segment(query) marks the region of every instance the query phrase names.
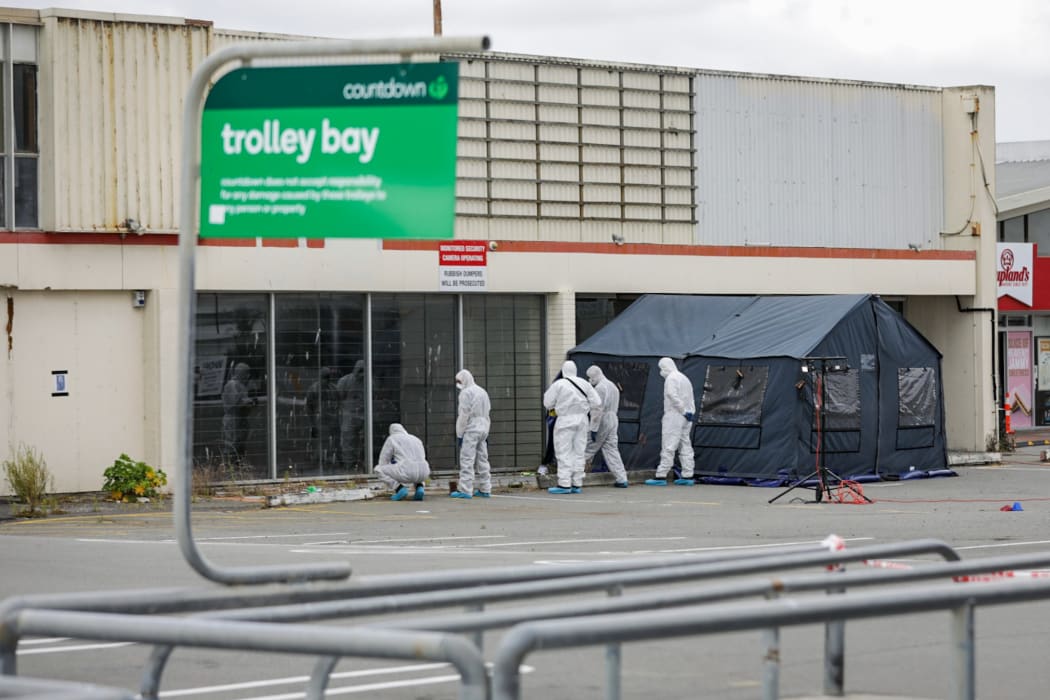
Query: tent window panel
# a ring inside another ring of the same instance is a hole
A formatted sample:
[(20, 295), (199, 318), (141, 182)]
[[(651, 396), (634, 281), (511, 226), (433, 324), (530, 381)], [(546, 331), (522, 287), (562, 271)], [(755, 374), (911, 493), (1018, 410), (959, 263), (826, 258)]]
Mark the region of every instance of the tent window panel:
[(899, 450), (929, 448), (934, 446), (935, 442), (935, 429), (932, 427), (917, 427), (919, 428), (898, 429), (896, 437), (896, 448)]
[[(849, 431), (827, 432), (823, 433), (823, 445), (820, 452), (827, 454), (832, 453), (855, 453), (860, 451), (861, 445), (861, 433), (859, 429)], [(817, 431), (813, 430), (810, 436), (810, 452), (814, 454), (820, 446), (821, 436)]]
[(828, 431), (852, 431), (861, 429), (860, 393), (859, 386), (859, 370), (848, 370), (844, 372), (830, 372), (825, 374), (824, 384), (825, 390), (824, 417), (824, 429)]
[(762, 406), (768, 380), (768, 367), (740, 366), (718, 366), (712, 365), (707, 368), (701, 405), (700, 423), (711, 425), (761, 425)]
[(756, 426), (721, 426), (699, 425), (692, 432), (692, 445), (699, 448), (757, 449), (761, 449), (761, 428)]
[(640, 425), (636, 422), (620, 422), (618, 425), (618, 442), (633, 444), (637, 443), (640, 432)]
[(905, 428), (932, 426), (936, 424), (937, 393), (936, 378), (933, 368), (923, 367), (919, 368), (898, 368), (898, 427)]
[(596, 363), (608, 379), (618, 386), (620, 393), (620, 399), (618, 411), (618, 416), (621, 421), (638, 421), (651, 366), (644, 362), (624, 362), (600, 362)]

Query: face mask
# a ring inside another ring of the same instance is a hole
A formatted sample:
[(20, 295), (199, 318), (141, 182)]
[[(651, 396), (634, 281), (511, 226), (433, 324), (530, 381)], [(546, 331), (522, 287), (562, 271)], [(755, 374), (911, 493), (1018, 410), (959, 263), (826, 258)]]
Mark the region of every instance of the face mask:
[(589, 377), (590, 382), (592, 386), (596, 386), (599, 382), (599, 378), (597, 377)]
[(461, 390), (463, 389), (463, 385), (461, 383), (457, 382), (456, 384), (456, 388), (457, 390)]

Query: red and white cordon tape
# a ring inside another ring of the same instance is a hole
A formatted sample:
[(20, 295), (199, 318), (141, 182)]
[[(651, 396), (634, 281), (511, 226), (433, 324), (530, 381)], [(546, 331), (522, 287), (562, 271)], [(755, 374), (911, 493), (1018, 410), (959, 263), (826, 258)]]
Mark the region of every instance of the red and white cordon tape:
[[(1017, 570), (1013, 571), (1001, 571), (978, 574), (954, 576), (952, 581), (962, 583), (971, 583), (994, 582), (1013, 579), (1031, 578), (1035, 579), (1050, 578), (1050, 571), (1044, 570)], [(865, 566), (875, 568), (901, 570), (913, 570), (912, 566), (904, 563), (889, 561), (868, 559), (861, 562)], [(820, 543), (833, 552), (846, 549), (845, 541), (837, 535), (830, 535)], [(839, 565), (828, 565), (828, 570), (837, 570)]]

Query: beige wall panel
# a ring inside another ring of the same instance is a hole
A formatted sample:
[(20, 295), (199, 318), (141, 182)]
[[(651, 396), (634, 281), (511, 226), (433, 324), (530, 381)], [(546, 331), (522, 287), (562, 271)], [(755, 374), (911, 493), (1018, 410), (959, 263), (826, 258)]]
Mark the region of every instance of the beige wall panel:
[(483, 198), (489, 194), (486, 181), (458, 179), (456, 183), (456, 195), (464, 197)]
[(492, 159), (501, 159), (536, 160), (537, 151), (537, 147), (535, 143), (520, 142), (494, 142), (491, 146)]
[(530, 84), (522, 84), (493, 81), (490, 85), (489, 92), (489, 96), (490, 100), (504, 100), (516, 102), (532, 102), (535, 98), (535, 87)]
[(491, 119), (498, 120), (534, 120), (534, 110), (532, 102), (516, 102), (494, 101), (489, 103), (488, 108), (488, 112)]
[(627, 204), (624, 208), (625, 212), (624, 215), (626, 219), (647, 220), (656, 221), (662, 219), (662, 209), (658, 206), (650, 206), (631, 204)]
[(485, 161), (473, 159), (458, 159), (456, 165), (456, 171), (457, 177), (468, 178), (485, 178), (487, 175), (487, 165)]
[(620, 202), (620, 189), (619, 185), (598, 184), (585, 183), (583, 187), (584, 196), (584, 200), (590, 203), (616, 203)]
[(591, 125), (617, 127), (620, 125), (620, 112), (618, 108), (612, 107), (584, 107), (581, 111), (581, 123)]
[(579, 84), (587, 86), (592, 86), (619, 87), (619, 71), (598, 69), (590, 69), (584, 68), (579, 71)]
[[(544, 220), (538, 230), (538, 241), (579, 241), (581, 225), (580, 221), (566, 220)], [(561, 286), (568, 286), (567, 278), (561, 276), (560, 271), (550, 278), (552, 284), (546, 285), (550, 289), (555, 289)], [(538, 267), (535, 273), (546, 275), (546, 271), (541, 273)], [(558, 279), (557, 284), (552, 280)], [(520, 261), (526, 263), (525, 259)], [(568, 256), (558, 256), (563, 258)], [(556, 265), (560, 267), (560, 262)], [(506, 261), (509, 263), (514, 261)]]
[(18, 287), (24, 289), (123, 289), (123, 274), (122, 251), (120, 246), (44, 245), (24, 245), (19, 247), (19, 274)]
[(580, 175), (580, 169), (578, 165), (566, 163), (562, 163), (540, 162), (540, 179), (544, 181), (578, 182)]
[(585, 204), (583, 209), (585, 218), (619, 219), (622, 213), (620, 204), (598, 204), (590, 203)]
[[(97, 491), (102, 487), (102, 473), (123, 451), (141, 460), (144, 455), (144, 392), (142, 365), (143, 310), (133, 308), (127, 293), (83, 292), (14, 292), (13, 348), (7, 361), (11, 365), (17, 364), (18, 372), (7, 372), (10, 383), (4, 395), (8, 419), (0, 429), (2, 445), (25, 443), (41, 451), (55, 479), (55, 492)], [(52, 397), (52, 371), (67, 370), (69, 397)]]
[(586, 126), (582, 128), (582, 134), (581, 138), (583, 143), (594, 145), (609, 145), (618, 146), (621, 141), (621, 131), (617, 128), (602, 127), (590, 126)]
[(476, 120), (460, 117), (457, 127), (457, 135), (459, 140), (468, 139), (475, 139), (482, 140), (486, 138), (486, 133), (487, 126), (485, 122), (481, 120)]
[(625, 108), (634, 108), (654, 111), (660, 109), (661, 105), (661, 94), (658, 92), (624, 90), (622, 103)]
[(583, 182), (596, 184), (605, 183), (612, 183), (619, 184), (621, 177), (621, 170), (618, 166), (612, 165), (585, 165), (583, 168)]
[(623, 160), (625, 164), (660, 166), (661, 162), (661, 152), (651, 149), (623, 148)]
[(664, 201), (670, 205), (678, 205), (689, 206), (692, 202), (692, 191), (685, 188), (679, 189), (669, 188), (664, 191)]
[(631, 186), (629, 185), (624, 187), (624, 201), (630, 203), (640, 203), (655, 204), (659, 205), (661, 201), (660, 191), (652, 187), (640, 186)]
[[(540, 143), (539, 145), (541, 161), (569, 161), (576, 162), (579, 158), (579, 146), (572, 144), (562, 144)], [(586, 152), (587, 147), (584, 147)]]
[(587, 106), (595, 106), (620, 107), (620, 90), (612, 88), (582, 87), (579, 91), (578, 102)]
[[(497, 140), (524, 141), (535, 141), (536, 127), (531, 124), (524, 124), (493, 122), (490, 127), (492, 139)], [(484, 130), (484, 124), (480, 125)]]
[[(686, 222), (688, 223), (692, 221), (694, 214), (692, 206), (666, 206), (664, 209), (666, 219), (670, 221)], [(695, 243), (695, 231), (690, 241)], [(685, 198), (691, 200), (691, 196)]]
[(458, 114), (460, 118), (464, 118), (485, 119), (487, 111), (487, 106), (485, 102), (476, 100), (461, 99), (458, 105)]
[[(557, 183), (540, 183), (540, 195), (546, 203), (549, 201), (572, 201), (580, 198), (580, 186)], [(546, 205), (544, 205), (544, 213), (549, 212)]]
[[(668, 166), (673, 166), (677, 168), (690, 169), (693, 156), (691, 152), (687, 150), (664, 150), (664, 163)], [(684, 149), (688, 147), (688, 140), (672, 135), (665, 135), (665, 140), (670, 141), (682, 141), (682, 144), (673, 144)]]
[(460, 74), (461, 82), (469, 82), (472, 84), (477, 84), (482, 83), (485, 77), (487, 62), (482, 60), (470, 60), (468, 61), (460, 61)]
[(492, 214), (496, 216), (536, 216), (537, 214), (535, 202), (517, 202), (495, 201), (491, 205)]
[[(687, 245), (693, 243), (694, 233), (693, 225), (689, 221), (689, 215), (676, 217), (684, 221), (684, 223), (674, 224), (662, 224), (661, 229), (664, 243), (671, 244)], [(669, 215), (676, 212), (665, 210)]]
[(461, 111), (466, 104), (477, 103), (484, 104), (485, 94), (485, 82), (481, 80), (468, 79), (464, 79), (461, 73), (461, 78), (459, 83), (460, 105)]
[(492, 188), (492, 197), (495, 199), (526, 200), (533, 204), (537, 198), (537, 185), (533, 182), (521, 181), (517, 182), (507, 181), (494, 181), (491, 186)]
[[(579, 133), (577, 127), (568, 125), (559, 125), (545, 124), (541, 123), (539, 129), (540, 139), (544, 141), (567, 143), (576, 143), (579, 139)], [(584, 141), (587, 140), (585, 135)]]
[(623, 141), (626, 146), (635, 147), (658, 149), (661, 143), (661, 134), (657, 131), (649, 131), (625, 129), (623, 133)]
[(627, 109), (623, 110), (623, 126), (628, 127), (651, 129), (661, 129), (661, 113), (655, 110)]
[(479, 158), (484, 159), (486, 156), (486, 145), (483, 141), (469, 140), (462, 138), (457, 140), (457, 158)]
[(536, 175), (536, 164), (533, 162), (509, 161), (493, 161), (490, 166), (494, 186), (498, 184), (498, 179), (519, 180), (534, 180)]
[(658, 187), (661, 183), (661, 171), (655, 168), (631, 167), (630, 166), (623, 168), (623, 179), (625, 183), (633, 185), (649, 185), (649, 190), (655, 194), (658, 202), (660, 193)]
[(488, 214), (488, 204), (484, 199), (478, 200), (459, 199), (456, 204), (455, 213), (467, 216), (483, 216)]
[(692, 96), (688, 94), (683, 94), (665, 93), (663, 97), (663, 108), (668, 111), (673, 111), (676, 113), (690, 113), (692, 110)]
[(620, 149), (615, 145), (609, 146), (588, 144), (583, 146), (583, 152), (582, 161), (589, 163), (620, 163)]
[(658, 91), (660, 88), (661, 75), (653, 73), (625, 70), (623, 73), (623, 87), (632, 89)]
[[(541, 206), (542, 215), (545, 217), (566, 218), (575, 219), (580, 217), (580, 210), (579, 205), (575, 204), (563, 203), (544, 201)], [(566, 198), (570, 200), (575, 199), (579, 193)], [(547, 238), (543, 240), (556, 240), (551, 238)], [(573, 188), (574, 192), (577, 188)]]
[(578, 80), (579, 69), (570, 66), (554, 65), (546, 65), (540, 64), (538, 67), (538, 79), (540, 82), (555, 83), (566, 83), (575, 85)]
[(581, 240), (587, 242), (604, 243), (608, 243), (616, 237), (618, 238), (624, 235), (625, 226), (622, 222), (616, 221), (590, 221), (586, 220), (581, 223)]
[(675, 92), (688, 94), (692, 91), (691, 77), (687, 75), (680, 75), (666, 74), (662, 76), (662, 84), (664, 91), (670, 93)]
[(577, 105), (579, 101), (577, 88), (574, 86), (558, 86), (546, 84), (539, 85), (538, 99), (541, 103), (560, 103), (564, 104)]
[(490, 228), (490, 238), (498, 240), (502, 239), (519, 240), (538, 240), (539, 222), (535, 219), (501, 219), (492, 221)]
[[(538, 109), (538, 118), (540, 122), (571, 124), (576, 124), (578, 121), (578, 107), (571, 105), (557, 105), (541, 104)], [(531, 113), (528, 118), (532, 118)]]
[(676, 130), (680, 132), (688, 133), (690, 129), (691, 114), (683, 112), (665, 112), (663, 116), (663, 128), (669, 130)]
[(685, 188), (691, 187), (692, 175), (690, 170), (683, 168), (676, 168), (666, 167), (663, 172), (664, 181), (666, 185), (675, 186)]
[(486, 218), (466, 217), (457, 217), (454, 227), (454, 234), (455, 238), (467, 240), (484, 240), (492, 237), (491, 226), (490, 220)]
[(535, 69), (533, 65), (524, 63), (501, 61), (498, 60), (489, 62), (489, 78), (495, 80), (524, 81), (533, 81), (535, 78)]

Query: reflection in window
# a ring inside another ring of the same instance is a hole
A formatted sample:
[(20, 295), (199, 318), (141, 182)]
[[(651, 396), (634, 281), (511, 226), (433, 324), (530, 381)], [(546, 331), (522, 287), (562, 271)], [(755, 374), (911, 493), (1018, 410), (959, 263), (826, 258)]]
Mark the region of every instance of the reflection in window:
[(398, 422), (424, 442), (428, 460), (434, 468), (455, 464), (456, 366), (456, 297), (449, 295), (395, 294), (377, 294), (372, 296), (373, 442), (373, 461), (377, 458), (391, 422)]
[(756, 426), (761, 424), (762, 406), (768, 379), (768, 367), (742, 366), (721, 366), (709, 365), (706, 372), (701, 405), (700, 423), (714, 425), (741, 425)]
[(825, 372), (824, 377), (824, 429), (830, 431), (861, 430), (861, 418), (859, 380), (860, 374), (858, 370), (852, 369), (847, 371), (835, 372)]
[(275, 321), (277, 464), (279, 476), (326, 476), (367, 471), (364, 449), (364, 296), (358, 295), (321, 294), (290, 294), (276, 296)]
[(479, 385), (489, 393), (491, 402), (491, 425), (489, 439), (489, 459), (494, 468), (533, 466), (541, 461), (544, 412), (542, 408), (542, 354), (543, 302), (541, 297), (500, 295), (464, 295), (463, 300), (464, 327), (463, 331), (464, 367), (471, 371)]
[(899, 409), (898, 426), (904, 428), (926, 426), (934, 426), (936, 422), (937, 393), (936, 376), (933, 368), (898, 368), (898, 399)]
[(268, 298), (262, 294), (220, 294), (200, 293), (198, 297), (193, 398), (194, 410), (194, 450), (195, 468), (207, 470), (209, 480), (222, 480), (269, 477), (267, 418), (267, 384)]
[[(620, 401), (618, 411), (619, 418), (623, 421), (638, 421), (640, 417), (640, 412), (651, 367), (648, 363), (627, 361), (621, 362), (603, 362), (595, 362), (602, 370), (603, 374), (620, 389)], [(581, 368), (581, 373), (585, 372), (586, 368)]]

